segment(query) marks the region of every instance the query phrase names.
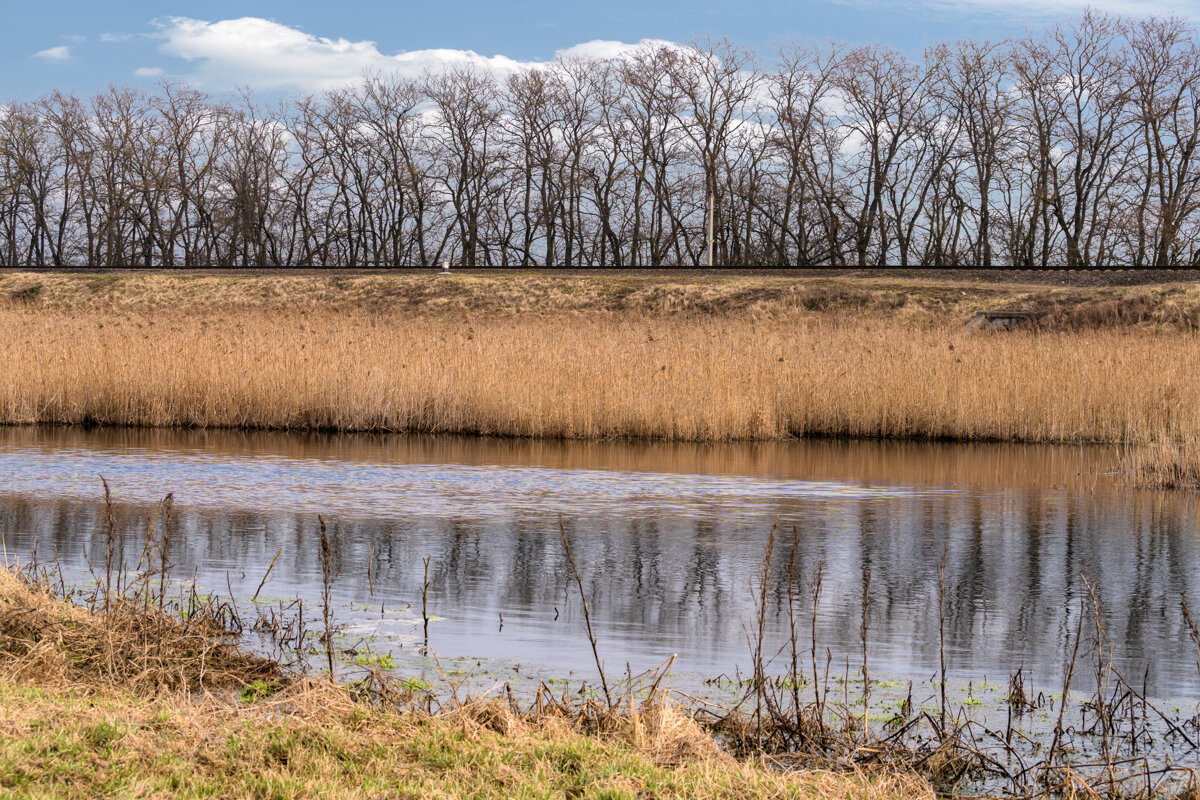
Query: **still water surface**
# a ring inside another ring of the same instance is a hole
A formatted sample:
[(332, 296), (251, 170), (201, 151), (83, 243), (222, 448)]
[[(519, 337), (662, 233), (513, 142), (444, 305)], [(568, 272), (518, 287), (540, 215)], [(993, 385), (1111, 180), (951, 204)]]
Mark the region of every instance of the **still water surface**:
[(578, 595), (558, 538), (561, 517), (583, 575), (602, 655), (611, 671), (648, 668), (676, 652), (676, 673), (697, 678), (747, 669), (752, 599), (772, 524), (777, 526), (777, 548), (769, 582), (769, 635), (773, 653), (787, 630), (786, 560), (795, 536), (801, 578), (793, 588), (804, 629), (812, 607), (807, 579), (823, 563), (823, 591), (817, 616), (820, 660), (858, 668), (863, 567), (871, 567), (869, 638), (873, 671), (924, 681), (938, 668), (938, 564), (946, 552), (948, 663), (956, 680), (1003, 679), (1021, 666), (1044, 687), (1057, 687), (1087, 578), (1097, 589), (1118, 665), (1128, 676), (1147, 677), (1152, 696), (1200, 700), (1197, 654), (1183, 623), (1180, 600), (1200, 610), (1200, 538), (1194, 494), (1129, 491), (1112, 472), (1120, 454), (1104, 448), (825, 441), (718, 445), (540, 442), (456, 438), (11, 428), (0, 430), (0, 525), (8, 558), (58, 555), (67, 575), (84, 580), (89, 556), (99, 564), (103, 474), (113, 487), (127, 560), (135, 563), (156, 500), (173, 491), (177, 510), (171, 551), (176, 576), (196, 577), (203, 590), (225, 592), (227, 584), (245, 607), (276, 552), (281, 553), (262, 597), (303, 598), (315, 609), (320, 587), (317, 514), (336, 531), (342, 568), (335, 589), (336, 618), (381, 651), (417, 655), (424, 557), (430, 558), (430, 645), (443, 658), (469, 657), (529, 673), (585, 675), (592, 669)]

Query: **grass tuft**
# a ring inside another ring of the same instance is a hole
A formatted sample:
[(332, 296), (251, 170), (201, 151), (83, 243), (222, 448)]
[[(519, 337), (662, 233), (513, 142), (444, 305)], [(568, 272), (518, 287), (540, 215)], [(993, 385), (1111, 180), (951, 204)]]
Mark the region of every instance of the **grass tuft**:
[(103, 615), (61, 601), (48, 591), (19, 578), (8, 570), (0, 570), (0, 674), (12, 681), (35, 681), (40, 685), (120, 685), (136, 691), (200, 691), (241, 686), (280, 678), (280, 668), (272, 661), (245, 652), (199, 608), (192, 606), (189, 618), (183, 620), (149, 603), (140, 603), (128, 597), (114, 598)]
[(1184, 441), (1161, 440), (1156, 443), (1135, 448), (1129, 451), (1124, 458), (1123, 470), (1138, 487), (1162, 489), (1200, 489), (1200, 441), (1191, 438)]

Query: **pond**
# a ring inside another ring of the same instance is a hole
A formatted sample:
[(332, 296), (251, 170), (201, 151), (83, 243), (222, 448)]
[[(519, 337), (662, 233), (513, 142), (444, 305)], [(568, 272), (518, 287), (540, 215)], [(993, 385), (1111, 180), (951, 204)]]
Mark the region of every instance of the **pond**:
[(1110, 448), (821, 440), (723, 445), (495, 440), (476, 438), (15, 427), (0, 430), (0, 525), (7, 559), (56, 559), (68, 583), (90, 581), (89, 566), (103, 565), (103, 475), (113, 488), (121, 556), (133, 568), (158, 501), (172, 491), (175, 509), (170, 552), (175, 579), (236, 598), (244, 613), (276, 554), (257, 607), (302, 597), (313, 619), (321, 596), (318, 514), (334, 536), (340, 568), (332, 593), (342, 642), (365, 642), (409, 670), (422, 661), (421, 593), (428, 559), (429, 648), (446, 663), (474, 662), (493, 675), (594, 677), (578, 591), (560, 540), (560, 522), (572, 543), (606, 670), (640, 672), (676, 653), (675, 685), (700, 686), (705, 679), (748, 671), (756, 595), (773, 526), (776, 540), (767, 585), (766, 650), (772, 655), (788, 640), (789, 561), (795, 548), (791, 601), (809, 651), (813, 576), (823, 569), (816, 623), (819, 659), (839, 675), (860, 665), (864, 567), (870, 568), (867, 638), (873, 672), (927, 682), (939, 668), (939, 567), (944, 556), (946, 660), (954, 680), (1003, 682), (1020, 667), (1039, 686), (1058, 689), (1087, 583), (1094, 587), (1117, 667), (1151, 695), (1186, 703), (1200, 699), (1197, 650), (1188, 637), (1180, 601), (1200, 610), (1200, 539), (1195, 494), (1131, 491), (1114, 472), (1120, 453)]

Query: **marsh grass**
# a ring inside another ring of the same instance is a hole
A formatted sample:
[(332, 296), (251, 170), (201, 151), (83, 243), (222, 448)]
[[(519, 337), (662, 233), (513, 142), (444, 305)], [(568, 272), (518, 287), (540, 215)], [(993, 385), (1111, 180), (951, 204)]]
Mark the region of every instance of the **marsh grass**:
[(434, 317), (384, 315), (355, 309), (106, 310), (67, 314), (39, 308), (8, 308), (0, 314), (0, 422), (454, 433), (525, 437), (600, 438), (628, 437), (696, 441), (785, 438), (805, 435), (1050, 442), (1143, 443), (1168, 435), (1178, 440), (1200, 439), (1200, 336), (1191, 332), (1131, 329), (983, 334), (964, 331), (960, 325), (916, 326), (899, 319), (855, 315), (777, 319), (595, 315)]
[[(1200, 789), (1200, 771), (1194, 765), (1200, 746), (1200, 715), (1185, 717), (1178, 708), (1164, 710), (1147, 698), (1144, 686), (1128, 679), (1117, 665), (1114, 645), (1104, 626), (1101, 597), (1095, 582), (1081, 575), (1087, 594), (1079, 599), (1073, 634), (1067, 636), (1062, 691), (1052, 698), (1027, 696), (1022, 669), (1009, 677), (1006, 726), (1002, 731), (971, 715), (971, 708), (982, 704), (968, 684), (967, 696), (955, 705), (948, 704), (944, 609), (955, 588), (945, 585), (944, 552), (938, 578), (940, 661), (932, 706), (915, 708), (911, 681), (906, 701), (885, 711), (882, 727), (872, 732), (866, 627), (861, 628), (863, 688), (852, 704), (850, 692), (850, 664), (847, 656), (840, 700), (831, 694), (828, 653), (822, 675), (814, 655), (821, 649), (814, 629), (821, 597), (822, 563), (808, 582), (812, 593), (812, 672), (806, 675), (796, 654), (799, 643), (792, 592), (788, 594), (789, 638), (770, 658), (764, 659), (764, 605), (756, 598), (757, 635), (747, 637), (754, 673), (739, 683), (743, 694), (732, 708), (704, 709), (709, 727), (733, 753), (770, 753), (786, 768), (819, 766), (909, 772), (928, 780), (939, 796), (980, 795), (1026, 798), (1193, 798)], [(1182, 619), (1197, 647), (1197, 669), (1200, 665), (1200, 634), (1186, 600), (1181, 600)], [(1036, 711), (1056, 714), (1053, 727), (1020, 729)], [(767, 581), (775, 543), (773, 534), (768, 540), (758, 587), (749, 586), (752, 595)], [(1094, 688), (1089, 695), (1074, 691), (1077, 674), (1090, 667)], [(862, 601), (865, 608), (870, 596), (870, 571), (862, 571)], [(802, 701), (797, 687), (812, 683), (813, 701)], [(793, 550), (788, 567), (789, 581), (796, 575)], [(784, 661), (783, 672), (773, 664)]]
[(1132, 448), (1124, 456), (1122, 468), (1138, 485), (1146, 488), (1169, 489), (1200, 489), (1200, 440), (1193, 438), (1182, 440), (1161, 440), (1154, 443)]
[[(1200, 286), (1184, 283), (1124, 287), (969, 281), (949, 276), (925, 279), (854, 276), (810, 278), (724, 275), (410, 274), (212, 274), (198, 273), (79, 274), (0, 274), (0, 422), (339, 431), (393, 431), (577, 439), (638, 438), (681, 441), (775, 440), (801, 436), (885, 437), (1028, 442), (1182, 443), (1143, 452), (1129, 474), (1146, 485), (1185, 485), (1195, 477), (1200, 421)], [(1030, 330), (988, 334), (965, 331), (962, 322), (979, 309), (1027, 310), (1035, 323)]]

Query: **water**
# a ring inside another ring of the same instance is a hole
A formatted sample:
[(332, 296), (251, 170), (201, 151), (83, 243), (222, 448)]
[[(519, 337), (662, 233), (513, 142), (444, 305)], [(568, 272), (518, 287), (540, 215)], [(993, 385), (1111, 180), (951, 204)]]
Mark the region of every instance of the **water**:
[(795, 541), (799, 576), (793, 588), (804, 648), (808, 649), (811, 574), (824, 564), (823, 590), (817, 615), (818, 652), (836, 674), (859, 666), (863, 567), (871, 567), (869, 644), (873, 672), (926, 681), (939, 669), (938, 565), (945, 552), (947, 661), (954, 680), (1002, 682), (1020, 666), (1045, 688), (1058, 688), (1087, 577), (1097, 592), (1118, 668), (1152, 695), (1186, 703), (1200, 698), (1197, 654), (1182, 620), (1181, 598), (1200, 611), (1200, 533), (1192, 494), (1130, 491), (1113, 472), (1120, 454), (1105, 448), (826, 441), (720, 445), (498, 441), (487, 439), (205, 432), (13, 428), (0, 430), (0, 526), (8, 559), (57, 556), (69, 581), (88, 580), (87, 563), (102, 564), (102, 474), (112, 485), (127, 564), (136, 563), (155, 503), (169, 490), (177, 503), (171, 553), (176, 578), (196, 579), (203, 591), (233, 592), (245, 613), (270, 561), (281, 553), (259, 602), (300, 597), (315, 611), (320, 591), (317, 515), (323, 515), (338, 542), (341, 568), (334, 590), (336, 619), (346, 627), (341, 641), (393, 653), (403, 671), (419, 661), (423, 559), (429, 557), (430, 646), (447, 664), (474, 660), (500, 679), (513, 675), (594, 675), (578, 594), (559, 539), (560, 518), (582, 572), (601, 654), (610, 672), (639, 671), (677, 653), (677, 684), (747, 670), (754, 599), (770, 529), (776, 526), (776, 548), (768, 585), (768, 651), (786, 641), (787, 559)]

